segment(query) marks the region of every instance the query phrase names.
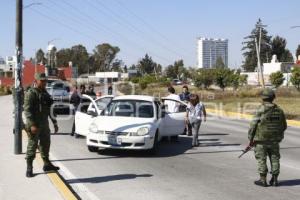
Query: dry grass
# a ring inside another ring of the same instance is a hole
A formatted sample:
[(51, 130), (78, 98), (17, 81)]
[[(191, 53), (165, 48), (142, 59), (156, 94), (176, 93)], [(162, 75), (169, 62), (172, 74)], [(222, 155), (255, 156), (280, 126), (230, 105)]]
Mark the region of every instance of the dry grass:
[[(218, 89), (205, 90), (201, 90), (193, 86), (189, 86), (190, 93), (195, 93), (199, 95), (202, 101), (206, 103), (208, 107), (213, 108), (224, 109), (225, 111), (240, 112), (249, 114), (253, 114), (257, 108), (261, 103), (260, 95), (261, 89), (253, 87), (245, 87), (240, 89), (236, 91), (230, 90), (222, 91)], [(300, 120), (300, 92), (293, 88), (287, 88), (283, 87), (276, 90), (276, 97), (275, 103), (281, 107), (284, 111), (288, 119), (293, 119)], [(143, 94), (160, 97), (168, 96), (167, 87), (162, 87), (158, 85), (152, 84), (142, 91), (136, 88), (136, 94)], [(174, 86), (177, 94), (181, 93), (182, 89), (182, 86)]]

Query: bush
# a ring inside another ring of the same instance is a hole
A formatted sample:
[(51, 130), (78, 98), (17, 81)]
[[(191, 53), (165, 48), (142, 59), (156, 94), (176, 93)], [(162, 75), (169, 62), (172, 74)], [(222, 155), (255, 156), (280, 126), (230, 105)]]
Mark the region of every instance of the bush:
[(140, 80), (139, 85), (142, 90), (146, 89), (148, 84), (145, 80), (141, 79), (143, 80)]
[(296, 87), (299, 92), (300, 90), (300, 68), (298, 67), (294, 67), (294, 70), (293, 68), (291, 78), (290, 80), (292, 84)]
[(230, 86), (231, 84), (232, 86), (232, 77), (233, 71), (229, 69), (225, 68), (219, 68), (221, 69), (216, 69), (215, 76), (215, 84), (218, 86), (224, 91), (226, 87)]
[(199, 88), (202, 87), (204, 87), (206, 89), (207, 89), (213, 84), (214, 80), (214, 70), (208, 69), (202, 69), (201, 71), (200, 69), (196, 75), (194, 75), (194, 78), (195, 86)]
[(140, 78), (138, 77), (133, 77), (129, 79), (131, 80), (130, 81), (136, 84), (139, 83)]
[(273, 86), (277, 88), (281, 86), (283, 83), (285, 79), (283, 73), (279, 71), (277, 72), (275, 72), (270, 74), (270, 81)]

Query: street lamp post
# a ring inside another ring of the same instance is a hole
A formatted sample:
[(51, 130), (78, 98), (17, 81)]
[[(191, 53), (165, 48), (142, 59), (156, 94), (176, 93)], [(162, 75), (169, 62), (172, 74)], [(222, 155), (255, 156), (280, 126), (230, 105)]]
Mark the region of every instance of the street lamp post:
[(17, 0), (16, 3), (16, 51), (17, 65), (15, 68), (15, 99), (14, 97), (15, 103), (14, 101), (15, 106), (14, 113), (15, 117), (14, 132), (14, 153), (17, 154), (21, 154), (22, 152), (22, 108), (21, 110), (22, 104), (22, 75), (21, 77), (22, 69), (23, 45), (22, 37), (23, 8), (23, 1), (21, 0)]
[(15, 78), (14, 99), (14, 106), (15, 104), (14, 113), (15, 117), (14, 128), (14, 153), (17, 154), (21, 154), (22, 152), (22, 130), (23, 126), (22, 119), (22, 105), (23, 97), (22, 76), (23, 54), (23, 10), (32, 6), (35, 5), (42, 4), (40, 3), (33, 3), (26, 6), (23, 6), (23, 0), (16, 0), (16, 54), (17, 64), (14, 70), (15, 74)]

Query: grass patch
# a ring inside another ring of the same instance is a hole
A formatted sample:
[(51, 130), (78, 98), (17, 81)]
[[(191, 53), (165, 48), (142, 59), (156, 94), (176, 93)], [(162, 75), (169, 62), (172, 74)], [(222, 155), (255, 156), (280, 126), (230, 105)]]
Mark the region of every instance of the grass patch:
[[(188, 86), (191, 93), (199, 94), (201, 101), (205, 102), (207, 107), (210, 108), (215, 109), (215, 108), (233, 112), (239, 112), (247, 114), (254, 114), (256, 110), (262, 101), (260, 97), (261, 89), (259, 88), (248, 86), (239, 89), (235, 91), (230, 89), (223, 91), (218, 89), (202, 90), (198, 88), (193, 86)], [(288, 88), (282, 87), (277, 89), (276, 94), (276, 98), (274, 102), (281, 107), (284, 111), (288, 119), (300, 120), (300, 92), (293, 88)], [(151, 84), (144, 90), (136, 89), (136, 94), (141, 94), (159, 97), (163, 97), (168, 95), (167, 87), (162, 87), (157, 84)], [(174, 86), (177, 94), (180, 94), (182, 90), (182, 86)]]

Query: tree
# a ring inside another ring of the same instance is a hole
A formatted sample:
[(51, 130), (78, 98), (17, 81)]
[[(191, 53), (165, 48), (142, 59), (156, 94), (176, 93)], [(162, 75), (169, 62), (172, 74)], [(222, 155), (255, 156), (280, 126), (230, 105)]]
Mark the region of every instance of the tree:
[(120, 48), (116, 46), (113, 46), (108, 43), (105, 43), (97, 45), (93, 51), (95, 60), (95, 65), (94, 67), (96, 71), (109, 71), (111, 70), (110, 65), (111, 67), (111, 64), (116, 57), (117, 54), (120, 50)]
[(220, 68), (222, 69), (216, 69), (215, 72), (215, 84), (218, 86), (224, 91), (226, 87), (230, 86), (232, 83), (232, 77), (233, 71), (229, 69), (225, 68)]
[(293, 57), (291, 53), (287, 48), (286, 50), (286, 43), (287, 45), (286, 39), (283, 38), (279, 36), (275, 36), (277, 37), (274, 37), (271, 44), (272, 48), (271, 55), (276, 55), (278, 60), (281, 62), (293, 62)]
[(294, 67), (293, 71), (292, 69), (292, 74), (290, 80), (291, 82), (297, 89), (298, 90), (300, 91), (300, 68), (298, 67)]
[(298, 57), (300, 54), (300, 46), (299, 44), (296, 50), (296, 59), (298, 59)]
[(216, 63), (214, 67), (215, 68), (225, 68), (226, 67), (223, 61), (222, 57), (218, 57), (216, 61)]
[(214, 71), (216, 70), (210, 69), (200, 69), (196, 75), (194, 76), (194, 80), (196, 87), (205, 87), (203, 88), (207, 89), (213, 84), (214, 80)]
[(243, 86), (247, 84), (248, 80), (248, 75), (244, 74), (242, 74), (241, 76), (240, 74), (239, 83), (242, 87)]
[(80, 44), (79, 44), (71, 47), (72, 48), (61, 49), (56, 53), (57, 61), (57, 66), (60, 67), (67, 67), (69, 66), (69, 62), (73, 62), (72, 63), (73, 66), (78, 68), (78, 74), (82, 74), (90, 72), (89, 71), (88, 65), (89, 67), (89, 56), (86, 47)]
[(156, 64), (148, 54), (146, 54), (144, 58), (141, 59), (138, 63), (138, 68), (141, 74), (143, 75), (147, 74), (151, 74), (154, 73), (154, 69), (156, 65)]
[(88, 64), (89, 56), (86, 47), (80, 44), (71, 47), (71, 60), (74, 67), (75, 65), (78, 69), (78, 74), (88, 73)]
[(188, 77), (188, 72), (184, 66), (184, 64), (183, 60), (177, 60), (179, 61), (175, 61), (173, 65), (169, 65), (165, 70), (165, 72), (166, 76), (170, 78), (185, 79)]
[(72, 61), (72, 52), (70, 48), (65, 48), (67, 49), (61, 49), (56, 53), (57, 61), (57, 65), (60, 67), (67, 67), (69, 62)]
[[(244, 50), (243, 55), (245, 59), (242, 66), (245, 71), (253, 72), (257, 66), (257, 56), (256, 52), (255, 37), (259, 42), (259, 29), (256, 28), (252, 30), (250, 35), (244, 38), (246, 41), (242, 43), (243, 45), (242, 52)], [(261, 46), (260, 53), (261, 63), (263, 63), (267, 61), (267, 56), (268, 58), (271, 54), (271, 50), (270, 46), (271, 40), (271, 36), (269, 36), (267, 30), (263, 28), (261, 30)], [(257, 25), (258, 25), (262, 23), (261, 19), (260, 18), (256, 24)]]
[(273, 86), (277, 88), (281, 86), (283, 83), (285, 79), (283, 73), (279, 71), (277, 72), (271, 73), (269, 79), (270, 77), (270, 81)]
[(45, 64), (46, 62), (45, 54), (42, 49), (39, 49), (36, 53), (35, 57), (36, 55), (36, 62), (39, 63)]
[(122, 60), (118, 59), (115, 59), (111, 65), (112, 65), (111, 70), (115, 72), (123, 72), (123, 70), (121, 66), (122, 64)]

